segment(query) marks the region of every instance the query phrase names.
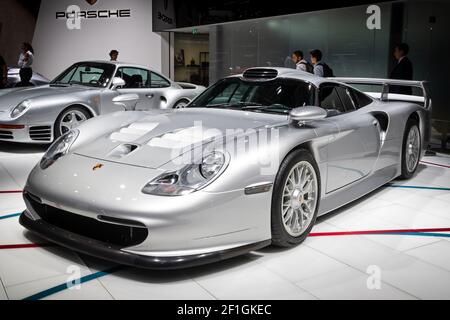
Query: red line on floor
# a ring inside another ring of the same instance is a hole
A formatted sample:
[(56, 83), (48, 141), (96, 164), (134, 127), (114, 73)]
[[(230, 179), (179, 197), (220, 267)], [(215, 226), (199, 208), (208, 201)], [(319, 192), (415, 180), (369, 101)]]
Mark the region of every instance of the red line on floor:
[(0, 194), (16, 194), (23, 193), (23, 191), (19, 190), (13, 190), (11, 191), (0, 191)]
[(450, 228), (442, 228), (440, 229), (416, 229), (404, 230), (406, 229), (398, 230), (379, 230), (361, 231), (339, 232), (312, 233), (308, 236), (313, 237), (343, 236), (362, 235), (373, 235), (388, 234), (411, 233), (429, 233), (450, 232)]
[(421, 161), (421, 163), (435, 166), (446, 168), (450, 169), (450, 166), (441, 164), (434, 163), (425, 161)]
[[(309, 237), (325, 237), (342, 236), (365, 235), (383, 235), (409, 233), (429, 233), (450, 232), (450, 228), (436, 228), (432, 229), (411, 229), (389, 230), (379, 230), (359, 231), (337, 232), (310, 233)], [(0, 250), (25, 249), (52, 247), (57, 245), (46, 243), (48, 244), (20, 244), (4, 245), (0, 245)]]
[(15, 244), (11, 245), (0, 245), (0, 250), (5, 250), (20, 249), (24, 249), (39, 248), (48, 247), (53, 245), (50, 244)]

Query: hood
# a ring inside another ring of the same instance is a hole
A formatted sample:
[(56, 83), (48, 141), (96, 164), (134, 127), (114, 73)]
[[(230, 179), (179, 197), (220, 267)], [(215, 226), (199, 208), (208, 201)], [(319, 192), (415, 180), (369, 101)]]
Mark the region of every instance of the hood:
[(109, 161), (129, 165), (157, 169), (180, 156), (184, 153), (218, 140), (241, 135), (251, 129), (256, 130), (263, 128), (288, 124), (288, 117), (284, 115), (278, 115), (230, 110), (191, 108), (178, 110), (157, 115), (144, 113), (141, 120), (115, 130), (87, 145), (77, 148), (77, 154), (105, 161)]
[(64, 86), (55, 86), (45, 85), (43, 86), (27, 88), (5, 89), (8, 91), (4, 94), (0, 94), (0, 111), (7, 111), (12, 109), (25, 100), (31, 100), (35, 98), (46, 97), (57, 95), (64, 95), (76, 92), (89, 90), (90, 88), (75, 86), (68, 87)]

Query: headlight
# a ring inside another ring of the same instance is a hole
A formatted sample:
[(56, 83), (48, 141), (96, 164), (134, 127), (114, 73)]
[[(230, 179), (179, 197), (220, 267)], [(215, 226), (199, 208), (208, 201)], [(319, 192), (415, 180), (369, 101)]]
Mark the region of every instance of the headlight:
[(226, 167), (226, 158), (224, 154), (220, 152), (214, 152), (204, 157), (201, 164), (192, 164), (185, 167), (177, 172), (165, 173), (146, 185), (143, 189), (142, 192), (149, 195), (168, 196), (181, 196), (189, 194), (199, 190), (205, 187), (219, 177)]
[(27, 111), (29, 109), (30, 105), (31, 104), (29, 100), (26, 100), (22, 102), (11, 111), (10, 115), (13, 119), (17, 118)]
[(60, 158), (66, 155), (69, 151), (71, 147), (78, 137), (79, 134), (79, 130), (71, 130), (71, 131), (62, 136), (58, 139), (52, 145), (48, 150), (41, 161), (40, 165), (43, 170), (47, 169), (53, 164)]

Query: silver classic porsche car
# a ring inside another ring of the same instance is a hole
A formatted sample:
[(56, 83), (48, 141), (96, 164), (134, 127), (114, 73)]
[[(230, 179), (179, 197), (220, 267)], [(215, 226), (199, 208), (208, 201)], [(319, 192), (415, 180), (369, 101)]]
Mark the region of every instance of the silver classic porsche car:
[(176, 83), (157, 73), (142, 66), (123, 63), (94, 61), (77, 63), (70, 67), (49, 84), (32, 88), (16, 89), (0, 95), (0, 141), (8, 141), (26, 143), (50, 143), (88, 119), (103, 114), (127, 110), (147, 110), (161, 108), (166, 109), (183, 107), (204, 90), (204, 87), (183, 83)]
[[(123, 264), (152, 269), (170, 269), (188, 267), (229, 258), (268, 246), (293, 247), (304, 241), (312, 229), (317, 218), (353, 201), (400, 177), (406, 179), (414, 175), (429, 139), (429, 120), (431, 104), (425, 83), (369, 79), (325, 79), (291, 69), (253, 68), (243, 74), (223, 79), (208, 89), (185, 108), (176, 110), (120, 112), (90, 120), (60, 137), (51, 147), (30, 175), (24, 193), (27, 209), (19, 219), (23, 226), (50, 241), (80, 252)], [(389, 95), (389, 87), (393, 85), (416, 87), (424, 92), (423, 97)], [(382, 85), (380, 98), (373, 98), (346, 83)]]

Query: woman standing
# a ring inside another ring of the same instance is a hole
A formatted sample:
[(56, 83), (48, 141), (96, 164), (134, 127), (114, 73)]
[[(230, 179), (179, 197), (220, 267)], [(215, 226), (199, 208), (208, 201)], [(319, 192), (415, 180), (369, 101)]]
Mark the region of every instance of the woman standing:
[(20, 69), (20, 74), (21, 82), (16, 86), (21, 87), (31, 86), (30, 79), (31, 81), (33, 73), (32, 68), (32, 66), (34, 58), (34, 50), (30, 43), (25, 42), (24, 44), (23, 42), (21, 49), (21, 53), (19, 57), (18, 65)]

